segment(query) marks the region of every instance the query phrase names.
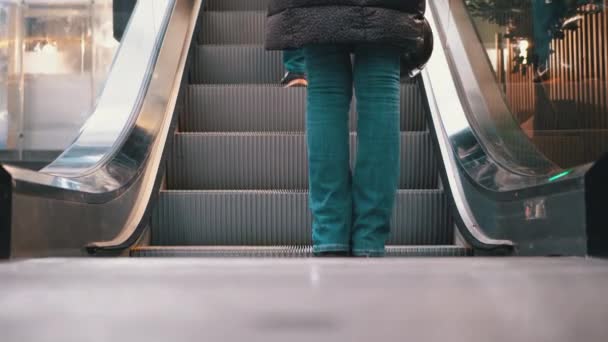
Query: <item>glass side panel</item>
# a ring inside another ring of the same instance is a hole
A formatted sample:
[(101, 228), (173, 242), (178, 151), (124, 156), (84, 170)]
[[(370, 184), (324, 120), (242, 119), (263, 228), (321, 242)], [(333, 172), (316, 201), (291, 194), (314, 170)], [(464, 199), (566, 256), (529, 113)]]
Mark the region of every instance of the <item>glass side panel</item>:
[(14, 1), (0, 0), (0, 161), (50, 161), (74, 141), (83, 125), (92, 113), (99, 94), (102, 90), (116, 52), (120, 44), (115, 37), (113, 0), (72, 0), (68, 1), (38, 0)]
[(565, 170), (597, 160), (608, 148), (608, 9), (606, 0), (455, 0), (464, 2), (473, 21), (479, 38), (483, 45), (499, 86), (514, 119), (529, 140), (553, 163)]

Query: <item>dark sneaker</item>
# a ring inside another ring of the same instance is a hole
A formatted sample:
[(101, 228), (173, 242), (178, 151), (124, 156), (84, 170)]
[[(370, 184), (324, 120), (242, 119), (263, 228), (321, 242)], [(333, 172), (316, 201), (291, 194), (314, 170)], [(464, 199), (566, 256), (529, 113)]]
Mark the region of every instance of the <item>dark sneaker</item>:
[(328, 251), (324, 252), (318, 252), (314, 253), (314, 256), (317, 257), (336, 258), (339, 258), (348, 257), (350, 253), (345, 251)]
[(308, 82), (305, 75), (291, 72), (287, 72), (284, 76), (280, 83), (284, 88), (297, 87), (306, 87), (308, 86)]

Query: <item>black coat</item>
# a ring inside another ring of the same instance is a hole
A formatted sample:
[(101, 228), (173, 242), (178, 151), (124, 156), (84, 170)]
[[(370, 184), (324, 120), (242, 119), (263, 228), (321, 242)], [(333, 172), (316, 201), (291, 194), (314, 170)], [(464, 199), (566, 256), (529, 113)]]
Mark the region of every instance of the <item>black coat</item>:
[(396, 46), (402, 48), (404, 53), (403, 68), (408, 68), (404, 72), (421, 67), (429, 59), (432, 48), (432, 34), (424, 17), (426, 0), (271, 0), (269, 5), (266, 29), (266, 48), (270, 50), (279, 50), (296, 49), (308, 45), (321, 45), (325, 44), (340, 45), (377, 44)]

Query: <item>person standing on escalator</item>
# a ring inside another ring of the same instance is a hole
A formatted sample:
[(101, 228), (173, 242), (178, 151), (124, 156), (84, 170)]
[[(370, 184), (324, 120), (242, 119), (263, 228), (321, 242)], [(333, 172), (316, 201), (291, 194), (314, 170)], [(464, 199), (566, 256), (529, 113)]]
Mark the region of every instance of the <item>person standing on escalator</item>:
[[(424, 18), (425, 0), (271, 0), (268, 11), (266, 41), (266, 48), (270, 50), (300, 50), (304, 57), (308, 87), (306, 124), (309, 173), (310, 206), (313, 216), (313, 251), (316, 256), (383, 256), (390, 229), (390, 223), (399, 177), (400, 141), (400, 75), (411, 70), (400, 70), (405, 57), (405, 68), (418, 68), (425, 63), (430, 55), (420, 56), (419, 51), (428, 51), (430, 29)], [(349, 150), (349, 110), (354, 90), (357, 100), (358, 121), (356, 162), (351, 174)], [(354, 56), (354, 66), (351, 62), (351, 52)]]

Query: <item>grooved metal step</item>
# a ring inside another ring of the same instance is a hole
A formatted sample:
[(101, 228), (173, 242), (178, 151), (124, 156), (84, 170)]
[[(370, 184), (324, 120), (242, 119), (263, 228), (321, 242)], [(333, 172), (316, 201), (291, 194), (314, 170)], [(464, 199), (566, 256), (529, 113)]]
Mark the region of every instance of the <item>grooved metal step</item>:
[[(264, 258), (293, 258), (312, 257), (312, 246), (194, 246), (176, 246), (172, 247), (158, 246), (149, 246), (147, 247), (138, 247), (131, 250), (130, 255), (134, 257), (217, 257), (224, 258), (228, 257), (245, 258), (259, 257)], [(472, 256), (472, 250), (461, 246), (450, 245), (452, 246), (386, 246), (386, 257), (459, 257)]]
[[(188, 189), (162, 191), (152, 216), (151, 227), (152, 246), (135, 248), (131, 252), (131, 256), (222, 257), (305, 257), (311, 255), (311, 216), (308, 205), (306, 151), (304, 132), (306, 89), (282, 89), (276, 85), (284, 74), (281, 52), (268, 52), (263, 48), (266, 10), (269, 0), (206, 0), (206, 11), (201, 14), (193, 61), (179, 122), (181, 133), (177, 133), (168, 162), (167, 185), (169, 189)], [(446, 196), (438, 187), (438, 166), (425, 121), (426, 105), (423, 101), (418, 83), (409, 82), (402, 85), (401, 122), (401, 166), (400, 187), (406, 189), (398, 191), (387, 250), (388, 256), (470, 256), (472, 251), (453, 244), (453, 224)], [(356, 116), (353, 104), (351, 111), (351, 130), (356, 131)], [(351, 133), (351, 155), (355, 155), (355, 136)]]
[(190, 76), (191, 83), (198, 84), (277, 84), (285, 72), (282, 63), (282, 53), (279, 51), (266, 51), (262, 46), (244, 45), (200, 45), (195, 48), (194, 61)]
[[(304, 133), (177, 133), (168, 167), (167, 181), (170, 189), (282, 189), (308, 189), (306, 140)], [(401, 172), (398, 186), (403, 189), (430, 189), (437, 188), (438, 166), (434, 153), (430, 134), (426, 132), (410, 132), (401, 134)], [(351, 160), (356, 156), (356, 135), (351, 133)]]
[[(186, 88), (185, 105), (185, 111), (187, 115), (180, 116), (180, 131), (185, 132), (262, 132), (266, 131), (277, 132), (303, 132), (305, 128), (305, 114), (306, 88), (293, 88), (285, 89), (278, 86), (243, 85), (191, 85)], [(418, 83), (404, 83), (401, 87), (401, 131), (426, 131), (425, 113), (427, 107), (423, 101)], [(355, 131), (356, 121), (355, 113), (356, 104), (352, 104), (351, 109), (351, 131)]]
[(207, 0), (206, 10), (211, 11), (254, 11), (265, 10), (268, 8), (269, 0)]
[(197, 42), (200, 44), (241, 44), (264, 45), (265, 37), (265, 31), (266, 11), (209, 11), (202, 13), (202, 19), (200, 28), (197, 35)]
[[(304, 191), (162, 191), (152, 219), (152, 245), (173, 245), (258, 246), (311, 245), (311, 218), (308, 208), (308, 194)], [(397, 194), (389, 245), (453, 245), (453, 223), (450, 218), (446, 195), (440, 190), (400, 190)]]

